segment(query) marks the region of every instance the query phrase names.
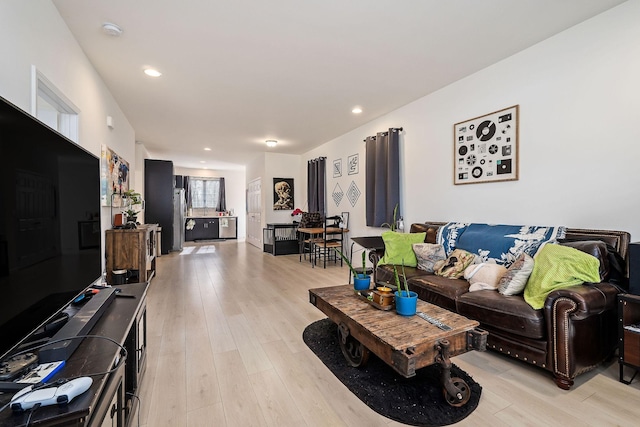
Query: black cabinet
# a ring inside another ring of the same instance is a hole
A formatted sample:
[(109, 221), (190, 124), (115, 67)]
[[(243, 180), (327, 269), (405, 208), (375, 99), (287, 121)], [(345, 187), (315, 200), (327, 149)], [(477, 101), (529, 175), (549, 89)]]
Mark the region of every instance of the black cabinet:
[[(619, 331), (619, 346), (618, 350), (619, 364), (619, 380), (624, 383), (629, 384), (635, 377), (640, 368), (640, 296), (628, 294), (621, 294), (618, 299)], [(628, 380), (624, 379), (624, 367), (626, 366), (633, 369), (633, 376)]]
[(289, 223), (270, 223), (263, 230), (263, 251), (270, 253), (275, 256), (279, 255), (298, 254), (299, 252), (299, 244), (297, 232), (297, 224)]
[(144, 196), (145, 202), (145, 223), (157, 223), (162, 229), (161, 236), (161, 254), (168, 254), (173, 245), (174, 207), (173, 201), (174, 179), (174, 174), (173, 163), (170, 161), (145, 159), (145, 192)]
[[(219, 239), (219, 218), (212, 217), (210, 218), (187, 218), (187, 226), (185, 232), (185, 240), (188, 241), (204, 240)], [(190, 224), (188, 223), (194, 221)]]

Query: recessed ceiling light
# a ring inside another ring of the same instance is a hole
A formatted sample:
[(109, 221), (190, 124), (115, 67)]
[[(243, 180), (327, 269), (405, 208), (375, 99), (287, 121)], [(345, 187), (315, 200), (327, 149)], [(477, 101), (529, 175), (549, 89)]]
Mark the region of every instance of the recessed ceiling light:
[(103, 32), (109, 36), (118, 37), (122, 35), (123, 31), (118, 25), (111, 23), (103, 23), (102, 28)]
[(352, 109), (352, 113), (357, 114), (358, 114), (362, 113), (362, 109), (360, 107), (356, 107)]
[(274, 147), (276, 146), (278, 142), (275, 140), (266, 140), (266, 145), (269, 147)]
[(211, 148), (207, 147), (205, 147), (204, 150), (207, 151), (211, 151)]
[(205, 164), (207, 162), (205, 161), (200, 161), (201, 164)]
[(144, 72), (147, 75), (153, 77), (158, 77), (162, 75), (163, 74), (154, 69), (145, 69)]

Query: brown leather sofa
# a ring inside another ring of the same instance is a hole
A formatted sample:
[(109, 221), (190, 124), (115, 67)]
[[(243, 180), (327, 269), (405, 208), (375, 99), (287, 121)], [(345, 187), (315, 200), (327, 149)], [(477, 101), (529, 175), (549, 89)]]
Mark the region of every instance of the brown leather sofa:
[[(621, 231), (589, 230), (567, 228), (566, 237), (557, 243), (570, 245), (593, 255), (600, 259), (602, 281), (596, 284), (590, 283), (554, 291), (547, 297), (544, 308), (536, 310), (527, 304), (522, 295), (506, 296), (492, 290), (469, 292), (469, 284), (466, 280), (445, 278), (414, 268), (404, 268), (410, 289), (418, 293), (420, 299), (442, 307), (479, 321), (482, 328), (489, 332), (487, 344), (488, 348), (552, 372), (558, 388), (569, 389), (573, 384), (576, 376), (592, 369), (613, 355), (617, 344), (617, 310), (616, 297), (621, 291), (627, 276), (629, 233)], [(426, 232), (426, 243), (435, 243), (438, 229), (444, 222), (411, 224), (410, 232)], [(376, 283), (385, 282), (393, 283), (393, 265), (382, 265), (375, 268), (374, 279)], [(370, 256), (375, 265), (383, 253), (374, 253)]]

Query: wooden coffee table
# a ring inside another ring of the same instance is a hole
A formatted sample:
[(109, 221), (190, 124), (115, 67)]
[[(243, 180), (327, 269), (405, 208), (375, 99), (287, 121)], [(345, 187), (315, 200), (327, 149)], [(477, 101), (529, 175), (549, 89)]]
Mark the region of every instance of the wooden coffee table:
[(443, 393), (448, 403), (453, 406), (463, 406), (470, 398), (470, 389), (464, 380), (450, 375), (451, 357), (473, 350), (486, 351), (487, 332), (478, 328), (479, 323), (440, 307), (418, 300), (417, 310), (429, 315), (448, 326), (451, 330), (444, 330), (417, 316), (406, 317), (399, 315), (393, 310), (382, 310), (375, 307), (362, 296), (355, 292), (351, 285), (309, 289), (310, 302), (338, 325), (340, 347), (348, 362), (355, 367), (364, 366), (371, 351), (401, 375), (408, 378), (414, 376), (416, 370), (438, 362), (443, 368)]

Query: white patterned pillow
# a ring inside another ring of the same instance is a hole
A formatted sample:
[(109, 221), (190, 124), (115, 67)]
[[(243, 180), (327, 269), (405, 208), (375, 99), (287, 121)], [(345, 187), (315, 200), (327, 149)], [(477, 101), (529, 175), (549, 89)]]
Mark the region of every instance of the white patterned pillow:
[(508, 269), (498, 284), (498, 289), (501, 294), (506, 295), (517, 295), (522, 293), (533, 270), (534, 264), (534, 259), (524, 252), (516, 260)]
[(413, 250), (417, 259), (417, 268), (432, 273), (434, 272), (434, 264), (438, 261), (447, 259), (443, 246), (438, 244), (424, 243), (413, 243)]

